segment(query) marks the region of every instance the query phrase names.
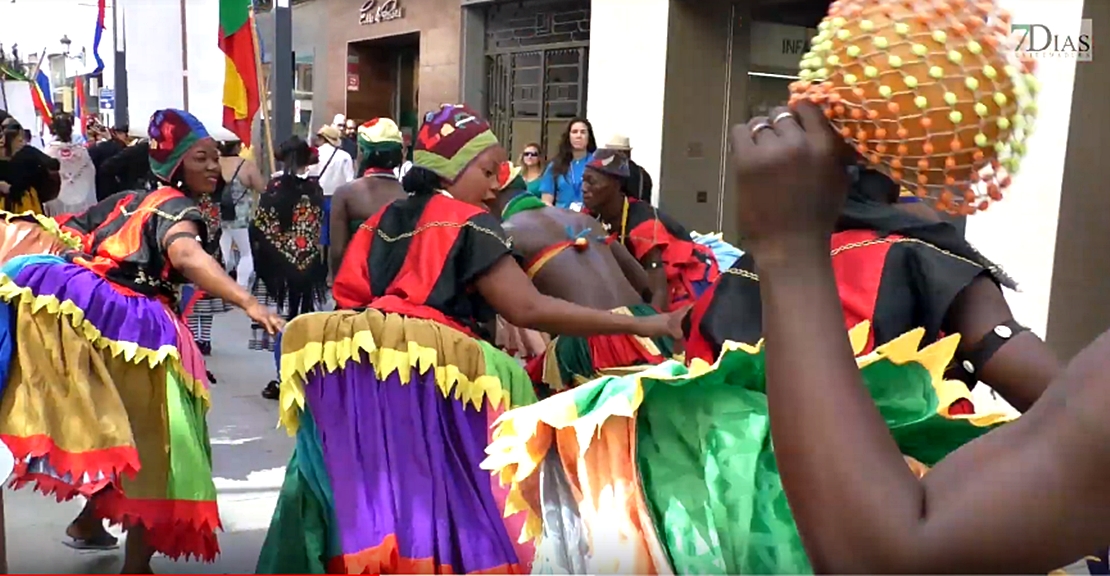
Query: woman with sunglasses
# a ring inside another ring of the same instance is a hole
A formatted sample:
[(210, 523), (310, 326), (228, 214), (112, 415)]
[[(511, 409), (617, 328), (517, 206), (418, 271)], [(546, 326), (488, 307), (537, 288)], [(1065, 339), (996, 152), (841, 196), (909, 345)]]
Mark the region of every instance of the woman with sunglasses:
[(540, 145), (532, 141), (526, 145), (518, 162), (522, 168), (521, 175), (526, 184), (528, 193), (537, 196), (541, 195), (540, 185), (544, 170), (544, 161)]

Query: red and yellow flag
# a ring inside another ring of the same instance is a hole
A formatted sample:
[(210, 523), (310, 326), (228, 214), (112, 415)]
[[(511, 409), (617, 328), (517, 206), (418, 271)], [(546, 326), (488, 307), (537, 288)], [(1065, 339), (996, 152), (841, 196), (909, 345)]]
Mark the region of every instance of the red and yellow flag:
[(244, 146), (251, 145), (251, 127), (253, 119), (260, 106), (260, 97), (258, 85), (259, 74), (253, 36), (254, 25), (250, 0), (220, 0), (219, 21), (219, 46), (225, 55), (225, 77), (223, 97), (223, 126), (239, 137)]

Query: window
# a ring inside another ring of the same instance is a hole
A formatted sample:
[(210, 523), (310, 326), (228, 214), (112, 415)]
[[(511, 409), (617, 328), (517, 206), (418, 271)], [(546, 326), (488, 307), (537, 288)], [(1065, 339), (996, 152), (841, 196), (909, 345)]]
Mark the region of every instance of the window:
[(313, 63), (297, 63), (295, 66), (295, 76), (294, 91), (298, 93), (304, 93), (311, 94), (313, 91)]

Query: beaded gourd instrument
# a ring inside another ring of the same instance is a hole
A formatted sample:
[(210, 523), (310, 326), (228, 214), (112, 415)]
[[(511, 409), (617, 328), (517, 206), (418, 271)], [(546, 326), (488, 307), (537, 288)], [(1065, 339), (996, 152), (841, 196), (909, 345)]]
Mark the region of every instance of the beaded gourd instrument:
[(993, 0), (835, 0), (801, 63), (800, 80), (791, 85), (791, 104), (805, 98), (823, 105), (832, 123), (868, 162), (922, 199), (931, 200), (938, 209), (952, 214), (970, 215), (1001, 199), (1018, 167), (1036, 114), (1034, 98), (1038, 90), (1033, 60), (1019, 57), (1017, 40), (1011, 33), (1009, 15)]

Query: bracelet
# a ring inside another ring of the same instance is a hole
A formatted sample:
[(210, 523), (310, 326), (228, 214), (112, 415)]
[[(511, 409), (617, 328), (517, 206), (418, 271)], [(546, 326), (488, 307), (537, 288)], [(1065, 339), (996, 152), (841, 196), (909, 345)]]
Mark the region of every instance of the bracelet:
[(960, 367), (970, 375), (974, 375), (1007, 343), (1011, 341), (1013, 337), (1030, 329), (1017, 323), (1016, 320), (1011, 319), (996, 326), (990, 331), (968, 352), (958, 355), (960, 362)]
[(202, 242), (201, 236), (186, 232), (178, 232), (173, 234), (166, 238), (163, 242), (164, 249), (168, 249), (170, 245), (174, 242), (179, 239), (188, 237), (194, 239), (199, 243), (203, 243)]

